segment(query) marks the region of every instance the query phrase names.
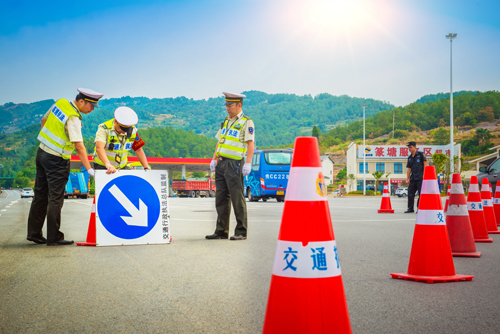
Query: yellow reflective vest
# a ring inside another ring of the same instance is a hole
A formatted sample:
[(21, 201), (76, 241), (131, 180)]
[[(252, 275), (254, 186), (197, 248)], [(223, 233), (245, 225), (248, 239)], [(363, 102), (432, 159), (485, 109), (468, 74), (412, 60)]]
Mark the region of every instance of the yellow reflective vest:
[(75, 148), (74, 144), (69, 139), (66, 133), (65, 126), (70, 117), (77, 117), (82, 118), (80, 113), (67, 99), (59, 99), (52, 107), (45, 123), (39, 134), (37, 139), (51, 149), (60, 154), (61, 154), (63, 159), (70, 159), (71, 155)]
[[(123, 168), (127, 166), (128, 160), (128, 152), (132, 147), (137, 135), (137, 129), (133, 126), (133, 131), (131, 136), (125, 140), (120, 141), (118, 135), (115, 130), (114, 125), (114, 119), (111, 120), (99, 125), (108, 131), (108, 136), (107, 141), (104, 147), (105, 152), (109, 161), (114, 167), (119, 168)], [(100, 160), (97, 154), (96, 148), (94, 151), (94, 162), (103, 166), (106, 164)]]
[(217, 153), (218, 157), (224, 157), (237, 160), (241, 160), (245, 155), (247, 150), (246, 146), (244, 142), (240, 141), (240, 134), (245, 124), (249, 118), (244, 115), (232, 124), (228, 129), (229, 124), (229, 119), (225, 120), (223, 127), (221, 131)]

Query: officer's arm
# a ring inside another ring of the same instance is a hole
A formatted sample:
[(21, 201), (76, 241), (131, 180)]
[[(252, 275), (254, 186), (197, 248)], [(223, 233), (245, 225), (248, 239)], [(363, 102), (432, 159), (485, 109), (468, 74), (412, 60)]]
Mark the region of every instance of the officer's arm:
[(86, 149), (83, 143), (84, 142), (74, 142), (75, 147), (78, 155), (83, 165), (86, 169), (86, 170), (90, 170), (91, 168), (91, 166), (89, 162)]
[(424, 162), (424, 168), (428, 166), (428, 162), (426, 159)]
[(135, 153), (141, 164), (144, 168), (148, 168), (149, 167), (148, 164), (147, 159), (142, 147), (135, 151)]
[(215, 160), (217, 159), (217, 155), (218, 145), (220, 143), (217, 143), (214, 154), (212, 159)]
[(97, 141), (95, 142), (96, 150), (97, 154), (99, 158), (104, 164), (107, 168), (110, 164), (104, 149), (106, 143), (105, 142)]
[(42, 118), (41, 123), (41, 128), (43, 128), (45, 123), (46, 123), (47, 120), (44, 118)]
[(253, 157), (254, 151), (254, 143), (251, 139), (250, 141), (247, 141), (247, 156), (246, 163), (251, 163)]
[(407, 183), (409, 183), (410, 176), (411, 170), (410, 168), (407, 168)]

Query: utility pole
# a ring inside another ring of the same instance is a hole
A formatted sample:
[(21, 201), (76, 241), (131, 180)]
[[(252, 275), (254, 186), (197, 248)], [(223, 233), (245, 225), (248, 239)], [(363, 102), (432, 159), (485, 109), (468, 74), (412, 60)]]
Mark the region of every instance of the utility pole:
[(450, 174), (454, 173), (454, 146), (453, 127), (454, 129), (453, 120), (453, 100), (452, 77), (452, 43), (453, 39), (457, 37), (457, 33), (450, 33), (445, 37), (450, 40)]
[(366, 154), (365, 135), (365, 109), (367, 105), (361, 105), (363, 109), (363, 195), (366, 195)]

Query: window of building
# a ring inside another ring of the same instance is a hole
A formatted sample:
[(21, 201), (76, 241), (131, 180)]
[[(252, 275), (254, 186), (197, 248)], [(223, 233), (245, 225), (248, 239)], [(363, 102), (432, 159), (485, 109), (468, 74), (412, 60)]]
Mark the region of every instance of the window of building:
[(401, 162), (397, 162), (395, 163), (394, 164), (394, 173), (397, 174), (401, 174), (403, 173), (403, 169), (402, 164)]
[(381, 162), (377, 162), (376, 165), (376, 171), (379, 172), (385, 173), (385, 163)]
[(365, 163), (365, 168), (366, 172), (364, 172), (363, 168), (363, 164), (361, 161), (359, 164), (359, 173), (362, 174), (370, 172), (368, 170), (368, 163)]

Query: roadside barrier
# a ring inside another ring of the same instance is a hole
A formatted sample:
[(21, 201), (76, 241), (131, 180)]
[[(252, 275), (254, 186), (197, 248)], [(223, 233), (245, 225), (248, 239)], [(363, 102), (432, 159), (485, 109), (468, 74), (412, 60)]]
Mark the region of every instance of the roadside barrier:
[(494, 211), (490, 184), (488, 183), (486, 178), (483, 178), (481, 193), (481, 198), (483, 205), (484, 215), (485, 219), (486, 227), (488, 234), (500, 234), (497, 225)]
[(424, 171), (424, 175), (413, 240), (408, 269), (407, 274), (399, 273), (391, 273), (392, 278), (396, 279), (398, 278), (402, 279), (428, 283), (468, 281), (472, 280), (473, 275), (456, 275), (447, 228), (444, 218), (442, 202), (434, 166), (427, 166)]
[(263, 328), (263, 333), (352, 333), (338, 256), (337, 247), (333, 231), (324, 178), (322, 171), (317, 137), (299, 137), (295, 139), (294, 153), (291, 165), (280, 230), (275, 254), (267, 306)]
[(493, 242), (492, 238), (489, 238), (486, 226), (481, 197), (480, 195), (478, 182), (477, 176), (471, 176), (468, 195), (467, 200), (467, 204), (471, 225), (473, 232), (475, 242)]
[(379, 211), (378, 209), (378, 213), (394, 213), (394, 210), (393, 210), (391, 205), (390, 196), (387, 183), (384, 184), (384, 185), (381, 204)]

